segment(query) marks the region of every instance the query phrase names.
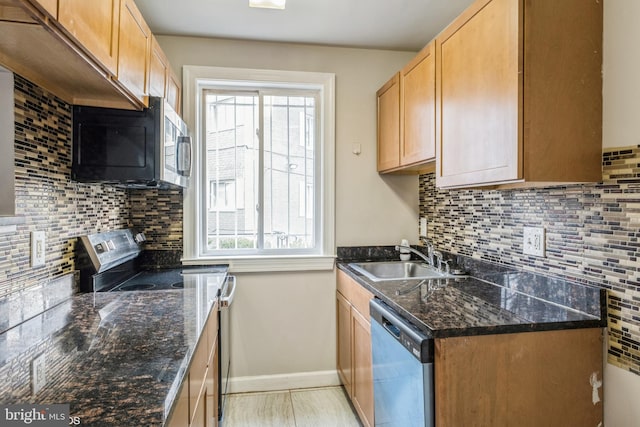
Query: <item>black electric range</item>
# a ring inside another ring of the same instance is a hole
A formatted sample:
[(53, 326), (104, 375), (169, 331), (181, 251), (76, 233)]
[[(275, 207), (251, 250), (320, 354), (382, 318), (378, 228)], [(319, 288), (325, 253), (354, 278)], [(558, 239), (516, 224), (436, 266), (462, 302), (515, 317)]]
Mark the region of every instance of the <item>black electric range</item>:
[(142, 233), (134, 234), (129, 228), (92, 234), (80, 237), (76, 251), (78, 267), (80, 271), (80, 287), (82, 292), (132, 291), (149, 291), (175, 289), (181, 289), (199, 281), (217, 282), (221, 285), (226, 278), (228, 265), (219, 265), (199, 267), (185, 267), (154, 269), (145, 268), (140, 265), (139, 256), (146, 238)]

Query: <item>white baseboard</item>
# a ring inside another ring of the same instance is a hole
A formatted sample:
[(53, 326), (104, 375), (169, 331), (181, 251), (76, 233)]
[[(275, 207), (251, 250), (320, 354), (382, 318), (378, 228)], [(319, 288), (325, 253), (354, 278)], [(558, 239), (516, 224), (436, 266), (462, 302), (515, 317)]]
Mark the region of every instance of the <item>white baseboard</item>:
[(259, 392), (294, 389), (334, 386), (342, 384), (336, 370), (329, 370), (327, 371), (319, 371), (257, 376), (233, 377), (229, 379), (229, 393)]

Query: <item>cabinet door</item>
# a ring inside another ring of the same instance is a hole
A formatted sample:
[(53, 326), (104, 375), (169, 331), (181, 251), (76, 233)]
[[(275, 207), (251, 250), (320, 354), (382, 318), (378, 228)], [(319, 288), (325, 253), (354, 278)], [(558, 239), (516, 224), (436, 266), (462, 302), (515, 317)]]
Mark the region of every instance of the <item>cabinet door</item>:
[(435, 43), (431, 42), (408, 64), (400, 71), (400, 115), (401, 119), (400, 132), (400, 161), (401, 165), (408, 165), (435, 159), (435, 91), (436, 87), (435, 76), (436, 71), (435, 52)]
[(207, 341), (209, 348), (209, 356), (207, 366), (207, 371), (205, 380), (206, 396), (206, 420), (208, 426), (218, 426), (218, 399), (219, 391), (218, 387), (219, 365), (218, 360), (219, 356), (218, 341), (219, 336), (218, 309), (218, 303), (216, 302), (210, 313), (206, 329)]
[[(189, 369), (189, 391), (190, 413), (190, 418), (192, 421), (199, 418), (198, 411), (204, 411), (204, 401), (202, 398), (203, 391), (206, 390), (207, 368), (209, 354), (206, 336), (201, 336), (198, 344), (195, 350)], [(203, 406), (200, 409), (197, 405)]]
[(147, 83), (149, 55), (150, 48), (151, 34), (150, 30), (136, 6), (133, 0), (121, 0), (120, 23), (119, 49), (118, 66), (118, 81), (134, 96), (144, 102), (148, 91)]
[(166, 57), (159, 45), (155, 37), (152, 36), (151, 41), (151, 48), (149, 68), (149, 96), (166, 97), (166, 93), (168, 70), (169, 65)]
[(436, 53), (438, 65), (437, 90), (439, 115), (438, 156), (436, 164), (436, 182), (438, 186), (460, 186), (522, 179), (522, 153), (521, 108), (522, 72), (520, 57), (521, 45), (521, 0), (481, 0), (468, 9), (453, 22), (436, 40)]
[(352, 392), (351, 343), (351, 306), (341, 293), (336, 292), (337, 302), (337, 369), (346, 391), (349, 396), (352, 397)]
[(370, 427), (374, 426), (374, 408), (373, 385), (370, 324), (369, 320), (364, 318), (358, 311), (351, 309), (352, 329), (351, 333), (352, 337), (353, 379), (353, 388), (352, 401), (356, 410), (358, 413), (363, 424)]
[(181, 84), (179, 79), (172, 69), (169, 64), (167, 79), (166, 96), (167, 101), (178, 114), (181, 114)]
[(116, 75), (118, 66), (118, 40), (120, 12), (120, 0), (59, 0), (58, 7), (58, 21), (85, 49), (113, 75)]
[(183, 384), (179, 393), (176, 398), (177, 400), (174, 404), (175, 406), (171, 417), (168, 423), (168, 427), (183, 427), (189, 424), (190, 419), (189, 406), (189, 381), (188, 376)]
[(381, 88), (377, 91), (377, 171), (384, 171), (398, 167), (400, 163), (399, 145), (400, 141), (400, 101), (399, 74), (397, 74)]
[(219, 353), (216, 341), (216, 348), (210, 360), (209, 371), (209, 383), (206, 389), (211, 390), (207, 396), (208, 400), (207, 413), (211, 422), (209, 425), (213, 427), (218, 427), (219, 423), (218, 401), (220, 390), (219, 391), (218, 377), (220, 374), (218, 370), (219, 360)]
[(205, 388), (199, 398), (195, 404), (195, 409), (192, 420), (190, 424), (191, 427), (209, 427), (210, 425), (207, 418), (206, 404), (207, 396), (207, 391)]
[(38, 0), (33, 2), (37, 4), (54, 18), (57, 19), (58, 15), (58, 0)]
[(553, 427), (602, 425), (603, 407), (600, 398), (602, 390), (592, 385), (593, 376), (600, 380), (602, 376), (602, 330), (597, 328), (447, 338), (435, 340), (435, 359), (434, 364), (436, 427), (458, 426), (527, 427), (548, 426)]

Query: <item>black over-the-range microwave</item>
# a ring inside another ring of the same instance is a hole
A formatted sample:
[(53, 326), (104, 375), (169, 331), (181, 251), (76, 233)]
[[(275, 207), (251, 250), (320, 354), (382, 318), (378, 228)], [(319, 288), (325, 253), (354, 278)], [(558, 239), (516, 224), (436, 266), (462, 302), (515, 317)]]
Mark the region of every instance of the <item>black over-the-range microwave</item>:
[(179, 116), (163, 98), (150, 97), (148, 108), (139, 111), (80, 106), (73, 106), (73, 144), (72, 179), (81, 182), (96, 182), (107, 183), (134, 188), (159, 187), (188, 187), (191, 168), (191, 142), (186, 125)]

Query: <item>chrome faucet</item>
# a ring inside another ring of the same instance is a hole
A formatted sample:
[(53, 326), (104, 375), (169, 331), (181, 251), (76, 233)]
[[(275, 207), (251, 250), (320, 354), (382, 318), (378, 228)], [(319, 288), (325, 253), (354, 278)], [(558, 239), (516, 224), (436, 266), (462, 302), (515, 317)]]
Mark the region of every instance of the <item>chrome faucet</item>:
[(434, 257), (434, 246), (432, 242), (425, 236), (419, 236), (419, 238), (424, 244), (427, 250), (427, 255), (429, 259), (428, 263), (432, 266), (436, 267), (435, 266)]
[[(450, 271), (449, 260), (444, 260), (442, 252), (438, 250), (433, 250), (432, 253), (435, 258), (437, 262), (437, 269), (441, 272), (448, 274), (450, 273)], [(444, 264), (444, 268), (443, 270), (443, 266)]]
[(421, 252), (409, 246), (399, 245), (395, 246), (395, 250), (400, 251), (400, 249), (406, 250), (410, 252), (415, 254), (421, 258), (427, 263), (431, 266), (434, 266), (433, 259), (432, 255), (430, 256), (425, 255)]
[(434, 245), (430, 240), (423, 236), (419, 237), (427, 249), (427, 255), (409, 246), (401, 245), (395, 246), (395, 250), (400, 251), (400, 249), (406, 250), (417, 255), (425, 261), (430, 266), (438, 269), (438, 271), (448, 274), (450, 273), (449, 261), (444, 259), (442, 252), (434, 249)]

